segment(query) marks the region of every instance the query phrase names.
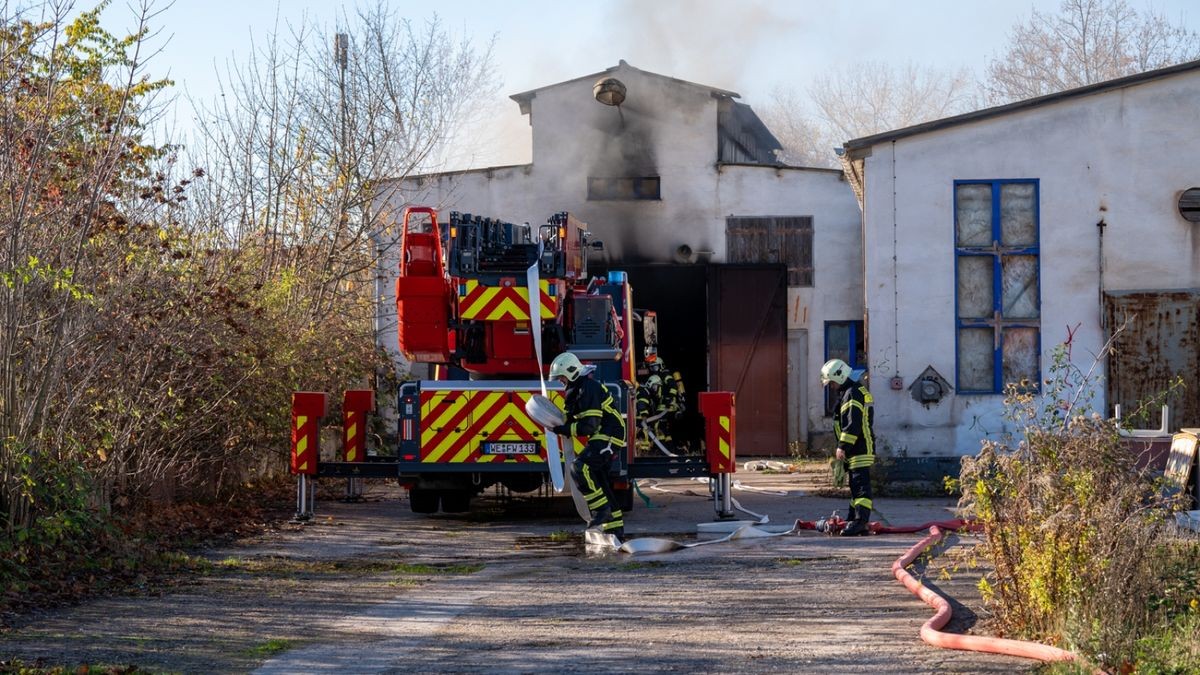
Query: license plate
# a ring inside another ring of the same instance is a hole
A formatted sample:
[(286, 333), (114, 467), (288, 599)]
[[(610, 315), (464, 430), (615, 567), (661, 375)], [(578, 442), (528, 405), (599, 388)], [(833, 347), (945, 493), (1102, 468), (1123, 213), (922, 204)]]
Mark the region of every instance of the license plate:
[(539, 451), (538, 445), (533, 442), (485, 442), (483, 445), (483, 453), (493, 455), (536, 455)]

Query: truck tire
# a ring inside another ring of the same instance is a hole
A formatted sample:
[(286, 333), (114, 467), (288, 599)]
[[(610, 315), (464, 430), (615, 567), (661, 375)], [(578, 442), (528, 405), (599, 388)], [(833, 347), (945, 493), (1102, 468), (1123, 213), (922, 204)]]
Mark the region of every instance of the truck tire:
[(415, 513), (424, 514), (432, 514), (437, 512), (439, 507), (440, 495), (438, 491), (434, 490), (418, 488), (410, 488), (409, 494), (411, 510)]
[(463, 513), (469, 511), (472, 494), (471, 490), (447, 490), (442, 492), (441, 497), (441, 504), (443, 512), (448, 513)]

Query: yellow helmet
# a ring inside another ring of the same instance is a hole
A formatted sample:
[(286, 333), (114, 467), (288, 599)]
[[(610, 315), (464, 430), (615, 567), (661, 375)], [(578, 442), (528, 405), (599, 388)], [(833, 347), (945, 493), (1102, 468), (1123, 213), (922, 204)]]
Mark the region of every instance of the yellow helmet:
[(839, 386), (845, 383), (851, 373), (850, 367), (842, 359), (831, 359), (822, 366), (820, 374), (821, 382), (823, 386), (833, 383)]
[(579, 375), (584, 372), (584, 366), (574, 353), (564, 352), (556, 357), (551, 364), (548, 377), (553, 378), (564, 376), (570, 381), (576, 380)]

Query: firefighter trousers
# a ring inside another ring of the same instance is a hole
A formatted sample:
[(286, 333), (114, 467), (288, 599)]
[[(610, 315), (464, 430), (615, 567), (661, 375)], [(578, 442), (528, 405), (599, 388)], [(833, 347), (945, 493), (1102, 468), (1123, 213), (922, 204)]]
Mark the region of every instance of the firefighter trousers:
[(871, 491), (870, 470), (869, 467), (848, 470), (848, 479), (851, 496), (851, 500), (847, 518), (848, 521), (860, 520), (865, 523), (869, 521), (873, 505), (871, 497)]
[(581, 453), (577, 456), (573, 466), (572, 477), (576, 486), (584, 497), (593, 518), (588, 527), (599, 527), (605, 532), (623, 536), (623, 513), (619, 507), (609, 474), (614, 455), (611, 446), (605, 442), (589, 442)]

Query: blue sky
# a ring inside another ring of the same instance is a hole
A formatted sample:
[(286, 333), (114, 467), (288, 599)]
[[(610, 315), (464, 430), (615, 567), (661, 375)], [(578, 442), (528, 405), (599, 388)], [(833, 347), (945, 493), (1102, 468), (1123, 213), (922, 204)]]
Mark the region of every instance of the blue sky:
[[(493, 119), (481, 132), (490, 141), (486, 151), (456, 161), (477, 166), (528, 161), (528, 126), (507, 95), (603, 70), (623, 59), (639, 68), (739, 92), (750, 105), (766, 104), (774, 86), (789, 86), (803, 91), (817, 75), (850, 61), (875, 60), (951, 68), (965, 67), (981, 74), (988, 59), (1003, 49), (1010, 26), (1029, 15), (1031, 7), (1053, 13), (1059, 0), (1014, 1), (936, 0), (887, 1), (883, 0), (634, 0), (518, 1), (444, 0), (439, 2), (391, 1), (398, 15), (417, 21), (438, 15), (451, 30), (483, 43), (495, 36), (494, 59), (501, 85)], [(203, 99), (216, 94), (218, 68), (248, 53), (251, 37), (262, 40), (278, 26), (307, 15), (323, 26), (336, 24), (343, 3), (311, 0), (175, 0), (154, 21), (162, 29), (155, 42), (162, 50), (150, 64), (153, 74), (172, 76), (180, 93)], [(1200, 3), (1195, 0), (1126, 0), (1139, 11), (1151, 7), (1194, 30), (1200, 30)], [(114, 31), (127, 27), (133, 14), (123, 0), (116, 0), (105, 13), (105, 26)], [(182, 128), (191, 113), (183, 99), (176, 114)]]

